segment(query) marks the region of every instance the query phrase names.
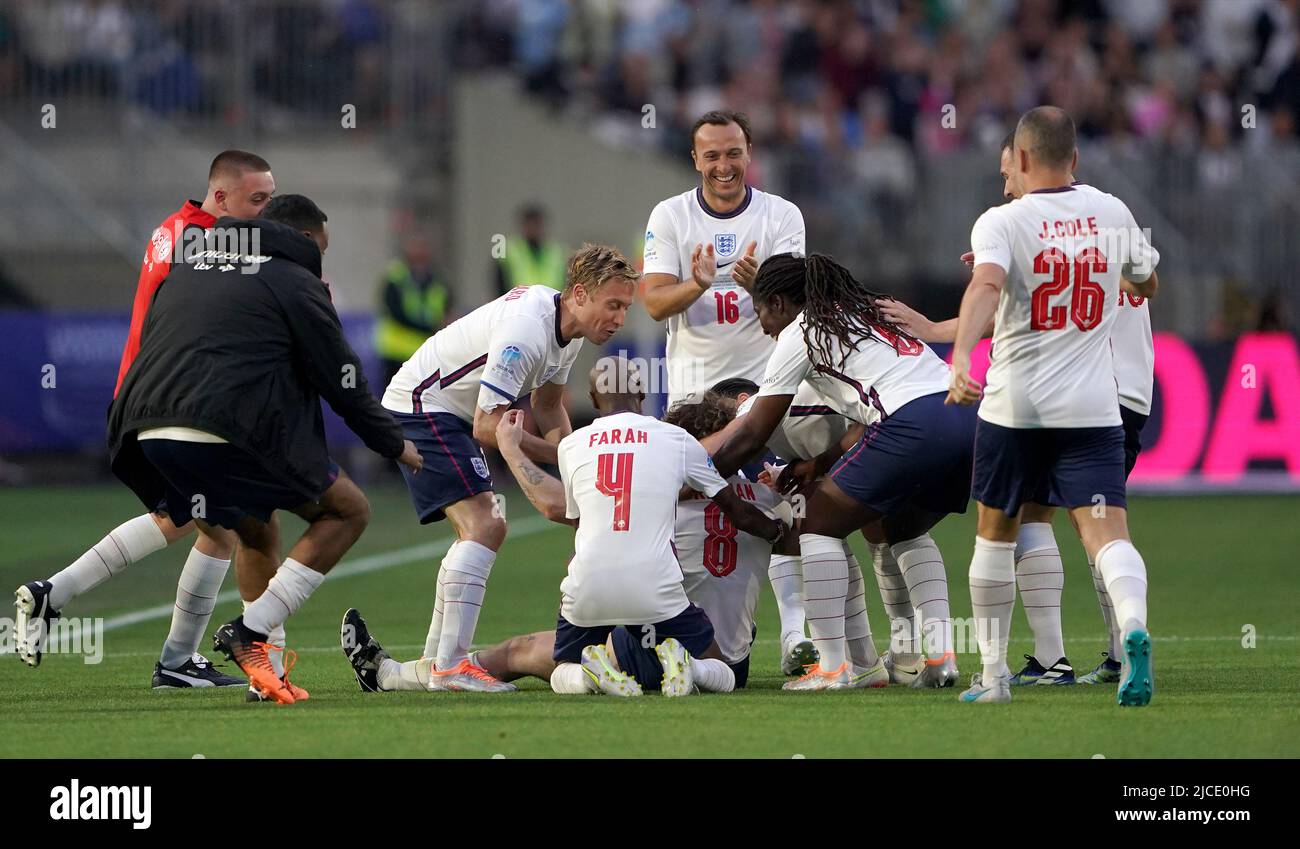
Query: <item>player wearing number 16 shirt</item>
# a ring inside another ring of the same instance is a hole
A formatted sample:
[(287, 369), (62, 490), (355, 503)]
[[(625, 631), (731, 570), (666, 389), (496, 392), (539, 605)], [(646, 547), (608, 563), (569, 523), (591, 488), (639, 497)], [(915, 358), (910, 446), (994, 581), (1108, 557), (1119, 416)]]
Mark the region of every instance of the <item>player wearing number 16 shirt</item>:
[(1071, 185), (1078, 159), (1073, 119), (1057, 107), (1038, 107), (1024, 114), (1017, 127), (1011, 161), (1024, 194), (1016, 200), (984, 212), (971, 231), (975, 270), (962, 302), (954, 348), (949, 403), (975, 404), (982, 388), (969, 377), (971, 349), (996, 312), (991, 360), (979, 413), (973, 487), (979, 511), (976, 545), (969, 576), (975, 618), (985, 624), (979, 635), (983, 666), (982, 678), (960, 696), (965, 702), (1008, 701), (1011, 697), (1004, 665), (1015, 582), (1014, 554), (1021, 506), (1040, 492), (1071, 511), (1086, 550), (1102, 574), (1122, 628), (1125, 661), (1117, 695), (1120, 705), (1145, 705), (1151, 696), (1150, 638), (1146, 630), (1146, 573), (1142, 558), (1129, 540), (1126, 510), (1124, 434), (1110, 338), (1121, 290), (1148, 298), (1156, 293), (1158, 256), (1120, 199)]
[(702, 184), (659, 203), (651, 213), (645, 234), (643, 299), (650, 317), (667, 324), (668, 406), (687, 399), (697, 401), (719, 379), (741, 377), (759, 381), (773, 346), (759, 327), (750, 292), (760, 262), (778, 253), (802, 254), (805, 249), (804, 219), (798, 208), (787, 200), (745, 185), (745, 176), (752, 148), (748, 119), (741, 113), (722, 111), (703, 114), (692, 129), (692, 158)]

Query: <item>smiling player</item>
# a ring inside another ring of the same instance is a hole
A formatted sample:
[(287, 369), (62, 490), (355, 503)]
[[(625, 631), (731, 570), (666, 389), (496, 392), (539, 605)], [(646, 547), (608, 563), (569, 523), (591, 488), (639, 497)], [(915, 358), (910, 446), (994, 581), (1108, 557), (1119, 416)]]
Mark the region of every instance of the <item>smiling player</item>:
[(490, 474), (480, 445), (496, 448), (497, 424), (512, 403), (530, 394), (533, 416), (543, 437), (524, 434), (521, 449), (535, 462), (555, 465), (559, 441), (573, 430), (562, 401), (569, 372), (585, 340), (604, 345), (623, 324), (633, 301), (638, 272), (616, 247), (586, 245), (569, 259), (563, 292), (544, 285), (518, 287), (446, 327), (424, 343), (392, 379), (382, 400), (424, 456), (424, 471), (418, 476), (403, 470), (421, 524), (448, 519), (458, 536), (440, 565), (432, 620), (422, 658), (404, 665), (405, 673), (423, 689), (498, 692), (514, 690), (470, 661), (468, 655), (493, 562), (508, 530), (494, 499)]
[(648, 312), (656, 321), (667, 321), (668, 406), (682, 400), (695, 400), (719, 380), (739, 376), (758, 381), (773, 346), (759, 327), (749, 291), (760, 263), (770, 255), (787, 252), (800, 254), (805, 250), (804, 220), (797, 206), (782, 198), (747, 186), (744, 179), (753, 148), (748, 120), (741, 112), (719, 111), (702, 114), (692, 129), (692, 160), (701, 177), (701, 185), (657, 204), (650, 216), (645, 236), (643, 297)]

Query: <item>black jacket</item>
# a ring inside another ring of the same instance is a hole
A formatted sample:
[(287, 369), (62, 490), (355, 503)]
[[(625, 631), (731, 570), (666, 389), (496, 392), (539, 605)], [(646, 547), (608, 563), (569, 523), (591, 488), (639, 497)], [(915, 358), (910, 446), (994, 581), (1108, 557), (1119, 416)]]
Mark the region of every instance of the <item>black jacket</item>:
[[(156, 293), (144, 323), (140, 349), (108, 413), (108, 437), (114, 472), (151, 508), (164, 494), (165, 483), (140, 452), (135, 435), (142, 429), (182, 425), (214, 434), (258, 457), (271, 475), (303, 494), (304, 501), (317, 497), (328, 485), (328, 460), (320, 398), (324, 398), (368, 447), (387, 458), (396, 458), (404, 448), (400, 427), (369, 392), (359, 358), (348, 343), (321, 279), (321, 254), (312, 240), (274, 221), (221, 219), (208, 234), (208, 254), (178, 261)], [(214, 256), (211, 249), (227, 247), (214, 239), (240, 228), (247, 237), (241, 249)]]

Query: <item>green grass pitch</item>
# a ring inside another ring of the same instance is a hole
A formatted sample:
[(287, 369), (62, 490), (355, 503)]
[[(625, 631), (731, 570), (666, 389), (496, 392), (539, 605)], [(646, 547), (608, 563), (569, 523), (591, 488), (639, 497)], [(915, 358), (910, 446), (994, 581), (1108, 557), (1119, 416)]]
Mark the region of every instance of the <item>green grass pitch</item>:
[[(154, 692), (147, 685), (168, 624), (164, 615), (106, 632), (103, 662), (91, 666), (75, 655), (49, 655), (36, 671), (0, 656), (0, 706), (19, 732), (0, 737), (2, 757), (493, 757), (948, 757), (1235, 757), (1300, 755), (1297, 567), (1300, 563), (1300, 497), (1134, 497), (1130, 518), (1151, 579), (1150, 609), (1157, 676), (1156, 698), (1147, 709), (1119, 709), (1112, 686), (1016, 689), (1011, 706), (959, 705), (955, 691), (888, 690), (800, 694), (779, 692), (774, 602), (764, 594), (749, 690), (670, 701), (653, 694), (634, 701), (553, 695), (542, 681), (525, 680), (519, 693), (498, 696), (436, 693), (361, 694), (338, 647), (339, 617), (348, 606), (358, 606), (385, 647), (402, 660), (418, 654), (427, 628), (436, 570), (449, 528), (417, 525), (400, 482), (370, 487), (374, 519), (352, 554), (288, 625), (289, 644), (300, 653), (294, 679), (312, 692), (309, 703), (285, 707), (243, 703), (243, 690)], [(110, 528), (141, 510), (122, 486), (0, 490), (0, 589), (47, 576), (93, 544)], [(569, 529), (545, 526), (520, 495), (508, 494), (513, 530), (494, 569), (477, 635), (481, 645), (553, 625), (560, 580), (572, 546)], [(66, 616), (109, 618), (171, 603), (186, 544), (151, 557), (69, 606)], [(1069, 657), (1080, 672), (1092, 667), (1103, 647), (1103, 627), (1086, 565), (1064, 517), (1057, 518), (1067, 577), (1063, 614)], [(965, 576), (973, 541), (973, 511), (942, 523), (934, 533), (948, 563), (954, 616), (971, 615)], [(868, 578), (871, 620), (879, 648), (884, 649), (888, 628), (872, 578)], [(1031, 650), (1028, 628), (1018, 606), (1013, 631), (1012, 658)], [(219, 605), (209, 631), (238, 612), (237, 601)], [(979, 659), (968, 653), (959, 657), (965, 683)], [(285, 521), (285, 540), (293, 540), (301, 523)], [(1243, 645), (1243, 629), (1254, 634), (1253, 648)]]

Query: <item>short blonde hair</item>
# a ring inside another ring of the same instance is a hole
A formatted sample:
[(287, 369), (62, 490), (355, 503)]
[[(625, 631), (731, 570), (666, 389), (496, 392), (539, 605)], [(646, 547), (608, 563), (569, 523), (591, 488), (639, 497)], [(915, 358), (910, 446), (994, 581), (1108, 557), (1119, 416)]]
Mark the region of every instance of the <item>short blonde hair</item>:
[(569, 258), (566, 269), (565, 293), (571, 291), (575, 285), (581, 283), (590, 291), (597, 290), (607, 282), (616, 281), (624, 281), (634, 284), (640, 279), (640, 274), (633, 265), (619, 249), (613, 246), (588, 243), (584, 245)]

